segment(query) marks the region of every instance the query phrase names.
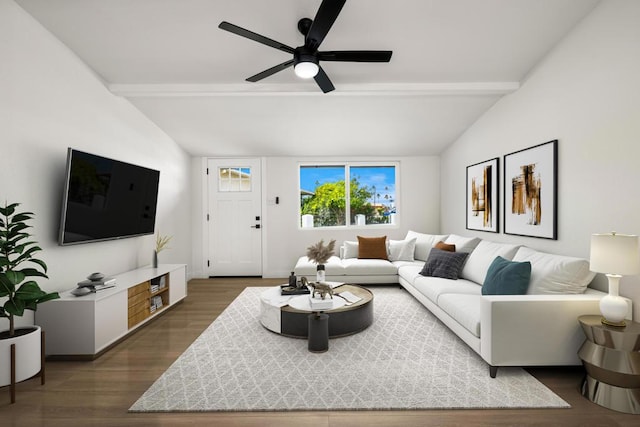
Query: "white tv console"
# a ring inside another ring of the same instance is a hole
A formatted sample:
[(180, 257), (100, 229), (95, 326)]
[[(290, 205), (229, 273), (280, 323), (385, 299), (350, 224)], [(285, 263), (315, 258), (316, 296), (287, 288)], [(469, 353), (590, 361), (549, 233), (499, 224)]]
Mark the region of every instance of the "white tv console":
[(60, 293), (60, 299), (52, 300), (39, 306), (35, 314), (36, 323), (46, 332), (46, 356), (51, 359), (59, 359), (91, 360), (98, 357), (122, 339), (186, 297), (186, 266), (182, 264), (163, 264), (157, 268), (145, 267), (114, 276), (116, 280), (116, 286), (83, 296), (77, 297), (71, 294), (71, 290)]

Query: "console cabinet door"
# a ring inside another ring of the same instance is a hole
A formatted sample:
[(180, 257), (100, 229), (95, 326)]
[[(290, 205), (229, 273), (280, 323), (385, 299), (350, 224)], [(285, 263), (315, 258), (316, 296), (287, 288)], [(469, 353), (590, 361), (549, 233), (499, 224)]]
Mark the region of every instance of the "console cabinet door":
[(120, 292), (98, 301), (95, 306), (95, 320), (96, 324), (95, 331), (95, 348), (94, 353), (97, 353), (116, 340), (127, 334), (128, 330), (127, 317), (127, 292)]

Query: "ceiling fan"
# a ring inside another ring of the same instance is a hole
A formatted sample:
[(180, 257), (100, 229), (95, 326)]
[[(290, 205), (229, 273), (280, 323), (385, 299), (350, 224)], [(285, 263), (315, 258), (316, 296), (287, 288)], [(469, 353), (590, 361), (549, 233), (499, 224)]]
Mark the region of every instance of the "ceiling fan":
[(324, 93), (330, 92), (335, 89), (331, 81), (320, 65), (319, 61), (360, 62), (389, 62), (393, 51), (352, 50), (348, 51), (318, 51), (319, 47), (337, 18), (346, 0), (323, 0), (316, 14), (315, 19), (303, 18), (298, 21), (298, 29), (305, 37), (304, 45), (294, 48), (225, 21), (219, 23), (219, 28), (285, 52), (293, 55), (293, 59), (284, 62), (245, 79), (250, 82), (257, 82), (293, 65), (295, 74), (302, 78), (313, 78)]

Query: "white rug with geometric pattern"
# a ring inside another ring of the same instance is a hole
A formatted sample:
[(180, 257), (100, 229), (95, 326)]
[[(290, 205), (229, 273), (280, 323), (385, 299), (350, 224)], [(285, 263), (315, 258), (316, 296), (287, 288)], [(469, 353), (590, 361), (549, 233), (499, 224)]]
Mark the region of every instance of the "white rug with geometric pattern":
[(374, 296), (374, 323), (366, 330), (354, 335), (330, 340), (328, 352), (318, 354), (307, 351), (307, 340), (283, 337), (267, 330), (259, 322), (259, 295), (265, 288), (246, 288), (173, 364), (130, 408), (130, 412), (222, 411), (359, 410), (458, 408), (567, 408), (571, 406), (521, 368), (500, 368), (495, 379), (490, 378), (487, 364), (454, 334), (408, 293), (398, 287), (370, 286)]

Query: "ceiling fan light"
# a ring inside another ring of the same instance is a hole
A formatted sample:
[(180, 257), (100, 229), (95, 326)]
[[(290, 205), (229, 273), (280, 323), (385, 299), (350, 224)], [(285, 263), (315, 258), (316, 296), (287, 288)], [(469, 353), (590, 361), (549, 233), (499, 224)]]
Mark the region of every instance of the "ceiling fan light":
[(294, 71), (297, 76), (304, 79), (314, 78), (319, 72), (319, 67), (317, 63), (304, 61), (297, 63), (294, 67)]

